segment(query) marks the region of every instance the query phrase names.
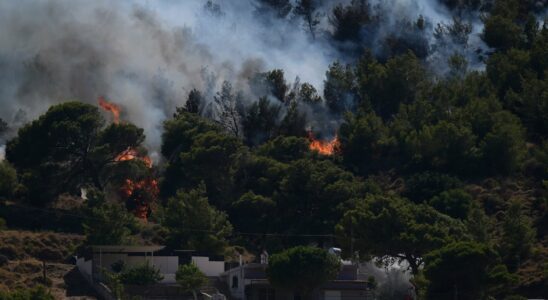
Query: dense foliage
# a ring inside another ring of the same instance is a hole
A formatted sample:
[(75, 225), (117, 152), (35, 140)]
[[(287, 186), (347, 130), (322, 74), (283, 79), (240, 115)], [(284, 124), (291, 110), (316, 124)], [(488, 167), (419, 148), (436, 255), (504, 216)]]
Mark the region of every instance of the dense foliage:
[(275, 286), (294, 291), (303, 295), (305, 299), (313, 290), (330, 280), (335, 279), (340, 269), (340, 262), (338, 257), (322, 249), (310, 247), (298, 246), (281, 252), (274, 255), (270, 258), (267, 270), (267, 275), (270, 282)]
[(118, 275), (121, 283), (127, 285), (138, 285), (142, 286), (145, 285), (149, 285), (157, 283), (164, 279), (159, 270), (153, 266), (147, 263), (131, 268), (122, 270)]
[[(242, 246), (256, 254), (265, 249), (272, 254), (268, 271), (272, 283), (306, 293), (334, 276), (339, 264), (325, 251), (304, 246), (341, 246), (345, 257), (372, 259), (388, 265), (397, 261), (410, 269), (418, 295), (427, 299), (484, 299), (515, 294), (535, 297), (546, 291), (548, 168), (548, 23), (537, 18), (539, 11), (531, 1), (506, 0), (488, 1), (440, 1), (457, 15), (474, 9), (484, 13), (482, 39), (491, 49), (484, 54), (482, 67), (468, 69), (468, 58), (457, 51), (447, 54), (449, 70), (441, 72), (428, 64), (424, 37), (425, 19), (401, 20), (402, 34), (385, 36), (375, 48), (364, 36), (378, 29), (379, 18), (367, 0), (337, 4), (328, 15), (333, 31), (325, 34), (319, 31), (320, 1), (260, 0), (256, 13), (297, 20), (315, 42), (325, 39), (349, 55), (345, 61), (334, 61), (326, 72), (322, 91), (308, 83), (288, 83), (281, 69), (252, 74), (248, 79), (253, 99), (225, 80), (213, 96), (193, 88), (185, 102), (163, 125), (160, 167), (150, 169), (138, 160), (117, 162), (113, 159), (127, 147), (142, 149), (143, 130), (129, 123), (106, 125), (96, 107), (74, 101), (52, 106), (44, 115), (22, 127), (6, 147), (6, 162), (0, 162), (0, 199), (12, 199), (40, 207), (51, 203), (62, 194), (78, 195), (82, 187), (90, 189), (88, 200), (77, 212), (84, 212), (83, 222), (88, 244), (126, 244), (139, 237), (146, 242), (165, 243), (177, 249), (192, 249), (224, 254), (230, 246)], [(152, 174), (159, 177), (160, 195), (150, 221), (155, 227), (136, 225), (136, 219), (107, 193), (126, 178), (144, 179)], [(466, 48), (471, 29), (467, 21), (456, 17), (452, 24), (440, 24), (436, 29), (436, 43), (456, 45), (456, 50)], [(313, 133), (328, 140), (336, 132), (339, 144), (333, 155), (322, 155), (309, 149)], [(94, 198), (91, 191), (103, 192), (108, 196)], [(0, 132), (11, 125), (0, 122)], [(194, 272), (186, 266), (181, 275)]]
[(177, 282), (185, 292), (192, 292), (195, 300), (197, 300), (197, 295), (196, 291), (198, 290), (208, 282), (208, 277), (200, 271), (196, 265), (192, 264), (188, 264), (186, 265), (180, 265), (176, 273), (176, 280)]
[(0, 299), (3, 300), (54, 300), (53, 296), (45, 287), (41, 286), (36, 286), (35, 288), (29, 289), (21, 289), (9, 292), (0, 291)]

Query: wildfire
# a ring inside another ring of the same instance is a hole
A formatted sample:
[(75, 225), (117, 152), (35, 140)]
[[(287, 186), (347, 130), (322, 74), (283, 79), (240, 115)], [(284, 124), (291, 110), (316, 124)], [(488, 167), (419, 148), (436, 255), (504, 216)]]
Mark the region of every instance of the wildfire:
[(148, 168), (152, 168), (153, 164), (152, 160), (147, 156), (139, 156), (139, 153), (133, 148), (129, 147), (118, 155), (114, 160), (118, 162), (131, 160), (138, 159), (144, 162), (145, 164)]
[(117, 105), (113, 103), (108, 102), (102, 95), (98, 99), (98, 103), (101, 108), (112, 113), (113, 117), (113, 122), (118, 125), (120, 118), (120, 107)]
[[(158, 183), (156, 179), (149, 178), (135, 181), (129, 178), (124, 181), (119, 190), (120, 196), (126, 203), (126, 207), (134, 213), (139, 218), (145, 222), (151, 210), (151, 206), (157, 199), (159, 192)], [(145, 163), (148, 168), (152, 168), (153, 163), (150, 157), (142, 155), (134, 148), (129, 147), (117, 155), (113, 160), (117, 162), (128, 161), (137, 159)], [(111, 112), (113, 116), (113, 123), (118, 124), (120, 120), (120, 114), (121, 110), (119, 106), (109, 102), (102, 96), (98, 98), (98, 105), (106, 111)]]
[[(157, 180), (153, 179), (146, 179), (138, 181), (134, 181), (130, 179), (126, 179), (120, 190), (122, 198), (126, 199), (126, 205), (133, 211), (136, 216), (146, 222), (150, 209), (150, 204), (157, 199), (159, 192)], [(147, 156), (140, 156), (136, 149), (129, 147), (118, 155), (115, 159), (115, 161), (127, 161), (137, 159), (143, 161), (148, 168), (152, 168), (152, 160)]]
[(146, 221), (150, 208), (151, 201), (157, 198), (159, 192), (157, 180), (153, 179), (146, 179), (138, 181), (133, 181), (127, 178), (120, 190), (121, 194), (127, 201), (128, 206), (132, 209), (135, 215), (142, 220)]
[(340, 146), (340, 142), (337, 135), (332, 139), (327, 141), (320, 140), (316, 139), (311, 131), (309, 131), (309, 138), (310, 140), (309, 149), (317, 152), (323, 155), (333, 155), (339, 150)]

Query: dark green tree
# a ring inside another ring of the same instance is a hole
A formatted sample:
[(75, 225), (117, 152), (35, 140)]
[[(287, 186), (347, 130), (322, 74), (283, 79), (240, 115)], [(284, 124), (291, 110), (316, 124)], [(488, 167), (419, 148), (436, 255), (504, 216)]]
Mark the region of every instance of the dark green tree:
[(245, 148), (240, 140), (223, 132), (218, 126), (194, 114), (184, 113), (177, 118), (165, 122), (164, 127), (162, 150), (162, 154), (169, 161), (161, 185), (161, 193), (166, 199), (175, 195), (178, 189), (192, 189), (202, 182), (206, 184), (209, 199), (212, 203), (221, 208), (229, 205), (233, 199), (232, 194), (234, 175), (239, 167), (242, 155), (244, 156)]
[(350, 114), (346, 115), (344, 123), (340, 125), (339, 134), (343, 158), (344, 162), (353, 170), (359, 171), (362, 174), (378, 169), (386, 163), (394, 143), (388, 131), (381, 118), (377, 117), (372, 111), (371, 113), (354, 115)]
[(334, 112), (338, 113), (350, 110), (354, 107), (356, 99), (354, 75), (350, 66), (348, 65), (344, 66), (339, 62), (333, 62), (326, 73), (326, 79), (324, 82), (324, 95), (327, 106)]
[(170, 198), (162, 212), (161, 223), (167, 230), (167, 244), (176, 249), (189, 249), (199, 251), (206, 251), (210, 253), (220, 254), (224, 253), (224, 249), (227, 244), (227, 238), (232, 234), (232, 226), (229, 222), (226, 214), (209, 205), (205, 191), (205, 187), (201, 185), (197, 188), (187, 192), (179, 191), (175, 197)]
[(457, 178), (446, 174), (427, 171), (422, 173), (416, 173), (410, 176), (405, 182), (404, 196), (416, 203), (424, 203), (429, 201), (433, 197), (447, 190), (463, 187), (463, 183)]
[(182, 113), (183, 111), (186, 112), (197, 114), (201, 114), (203, 107), (204, 103), (204, 99), (200, 91), (196, 89), (192, 89), (189, 93), (186, 101), (183, 107), (177, 107), (174, 117), (176, 117)]
[(208, 283), (208, 279), (205, 274), (200, 271), (196, 265), (192, 264), (187, 264), (185, 265), (179, 265), (178, 269), (176, 272), (176, 280), (177, 282), (184, 292), (190, 292), (193, 294), (194, 300), (198, 300), (197, 292), (200, 288)]
[(64, 192), (76, 194), (81, 186), (92, 185), (101, 189), (105, 184), (101, 178), (108, 178), (104, 173), (106, 167), (116, 164), (115, 158), (123, 151), (129, 148), (137, 149), (144, 140), (143, 130), (130, 124), (113, 124), (105, 128), (104, 121), (96, 107), (78, 102), (68, 102), (50, 107), (48, 111), (36, 120), (19, 129), (17, 136), (8, 143), (6, 150), (6, 157), (18, 171), (19, 178), (22, 184), (27, 187), (27, 198), (31, 203), (43, 205), (50, 201), (56, 196)]
[(467, 218), (472, 204), (473, 199), (470, 194), (461, 189), (454, 189), (445, 191), (438, 195), (433, 197), (429, 202), (430, 205), (440, 212), (450, 216), (454, 218), (463, 220)]
[(88, 190), (88, 203), (89, 207), (85, 211), (83, 223), (84, 232), (86, 236), (86, 245), (123, 245), (132, 244), (133, 241), (131, 235), (137, 233), (139, 226), (136, 217), (129, 213), (124, 207), (117, 203), (109, 203), (104, 200), (104, 196), (99, 192), (95, 190)]
[(335, 279), (339, 271), (340, 265), (340, 261), (338, 257), (322, 249), (310, 247), (298, 246), (300, 247), (291, 248), (279, 253), (275, 254), (270, 257), (267, 272), (268, 279), (273, 285), (294, 291), (302, 294), (304, 299), (308, 299), (311, 295), (313, 291), (329, 281)]
[(269, 100), (265, 97), (261, 97), (258, 102), (255, 102), (248, 107), (242, 122), (245, 136), (248, 145), (258, 145), (263, 143), (273, 137), (276, 133), (281, 118), (280, 116), (281, 106), (277, 104), (271, 104)]
[(531, 218), (523, 212), (524, 208), (523, 205), (519, 199), (512, 199), (499, 224), (502, 230), (502, 236), (498, 244), (498, 251), (501, 255), (504, 261), (511, 271), (516, 271), (520, 266), (522, 262), (530, 256), (533, 245), (535, 242), (536, 231), (533, 227)]
[(506, 175), (511, 173), (518, 169), (523, 159), (526, 152), (525, 139), (524, 131), (518, 118), (512, 114), (506, 111), (502, 111), (493, 115), (493, 126), (490, 132), (485, 137), (482, 142), (483, 161), (486, 165), (486, 170), (492, 174), (499, 174)]
[(302, 138), (291, 136), (287, 137), (281, 136), (274, 139), (263, 144), (257, 148), (257, 154), (262, 156), (269, 157), (275, 160), (282, 162), (291, 162), (289, 161), (305, 158), (306, 155), (310, 153), (309, 148), (309, 141), (304, 138)]
[(473, 242), (455, 242), (444, 247), (433, 251), (425, 256), (426, 265), (424, 271), (425, 276), (429, 283), (427, 289), (427, 299), (460, 299), (465, 300), (484, 299), (490, 296), (498, 296), (503, 295), (509, 290), (516, 280), (515, 276), (510, 275), (504, 265), (500, 264), (496, 253), (485, 245)]
[(373, 18), (370, 6), (367, 0), (352, 0), (350, 4), (345, 6), (346, 5), (339, 4), (334, 7), (332, 11), (332, 15), (329, 20), (334, 28), (333, 34), (333, 38), (338, 41), (350, 41), (359, 42), (361, 39), (363, 27), (371, 22)]
[(305, 28), (309, 31), (313, 40), (317, 39), (316, 38), (316, 34), (317, 28), (320, 22), (320, 12), (318, 12), (318, 7), (317, 0), (298, 0), (295, 6), (294, 10), (295, 14), (303, 18)]
[(407, 261), (413, 274), (417, 275), (424, 262), (424, 256), (428, 253), (443, 246), (452, 241), (463, 237), (465, 227), (459, 222), (438, 212), (426, 204), (417, 205), (396, 196), (369, 196), (357, 203), (355, 208), (347, 211), (341, 221), (337, 226), (337, 230), (344, 238), (343, 242), (348, 246), (351, 242), (355, 249), (366, 255), (372, 255), (379, 258), (386, 264), (395, 260)]
[(271, 232), (272, 223), (275, 222), (276, 203), (268, 197), (257, 195), (252, 191), (249, 191), (241, 196), (239, 200), (235, 201), (232, 205), (231, 212), (232, 210), (231, 217), (236, 228), (239, 228), (243, 230), (253, 228), (253, 232), (267, 233)]
[(10, 197), (12, 197), (17, 186), (17, 174), (15, 169), (6, 161), (0, 161), (0, 199), (7, 199)]
[(299, 109), (299, 104), (295, 101), (291, 101), (288, 105), (285, 116), (283, 118), (280, 125), (280, 134), (287, 136), (294, 136), (301, 137), (305, 136), (306, 132), (305, 128), (307, 124), (307, 115)]
[(344, 208), (349, 207), (351, 201), (362, 196), (367, 191), (367, 187), (350, 173), (342, 169), (330, 161), (324, 160), (303, 159), (291, 162), (282, 180), (279, 184), (279, 189), (274, 198), (277, 204), (278, 211), (277, 218), (278, 229), (288, 233), (325, 234), (331, 232), (342, 215)]

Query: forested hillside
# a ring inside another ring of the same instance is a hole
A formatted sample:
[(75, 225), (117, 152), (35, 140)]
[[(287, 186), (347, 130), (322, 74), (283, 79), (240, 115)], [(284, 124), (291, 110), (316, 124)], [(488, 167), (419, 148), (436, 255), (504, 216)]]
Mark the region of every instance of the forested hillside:
[[(250, 10), (251, 19), (261, 26), (290, 26), (313, 48), (323, 46), (333, 59), (321, 72), (295, 60), (289, 72), (283, 65), (266, 70), (262, 63), (247, 61), (239, 71), (195, 66), (164, 58), (186, 72), (196, 71), (201, 83), (171, 94), (180, 77), (169, 79), (170, 70), (153, 80), (155, 85), (146, 94), (157, 102), (131, 102), (132, 84), (116, 79), (125, 92), (74, 92), (81, 84), (51, 87), (59, 77), (69, 76), (48, 60), (54, 52), (27, 61), (25, 79), (16, 94), (25, 106), (44, 95), (59, 98), (39, 105), (45, 108), (34, 118), (0, 114), (0, 134), (5, 142), (5, 159), (0, 162), (0, 215), (8, 229), (46, 229), (85, 234), (85, 245), (165, 244), (176, 249), (191, 249), (229, 256), (243, 248), (252, 253), (276, 253), (301, 244), (343, 248), (343, 257), (389, 265), (397, 261), (407, 266), (420, 299), (520, 299), (547, 296), (548, 244), (547, 235), (548, 179), (548, 34), (546, 1), (527, 0), (463, 1), (427, 1), (452, 17), (448, 22), (438, 22), (431, 16), (413, 12), (401, 19), (378, 1), (255, 0)], [(198, 7), (209, 17), (231, 27), (230, 6), (222, 1), (202, 1)], [(149, 26), (161, 26), (143, 10), (133, 13)], [(79, 68), (102, 69), (99, 49), (98, 65), (82, 63)], [(165, 44), (165, 57), (180, 54), (177, 49)], [(141, 77), (138, 69), (123, 75), (129, 81)], [(56, 217), (33, 219), (33, 210)], [(90, 74), (90, 86), (103, 86)], [(200, 52), (198, 44), (192, 46), (192, 56)], [(0, 258), (9, 258), (0, 244)], [(165, 118), (156, 117), (161, 111), (170, 112)], [(242, 34), (241, 43), (254, 43)], [(299, 70), (309, 75), (292, 78)], [(156, 34), (170, 35), (159, 28)], [(144, 87), (151, 82), (138, 80)]]

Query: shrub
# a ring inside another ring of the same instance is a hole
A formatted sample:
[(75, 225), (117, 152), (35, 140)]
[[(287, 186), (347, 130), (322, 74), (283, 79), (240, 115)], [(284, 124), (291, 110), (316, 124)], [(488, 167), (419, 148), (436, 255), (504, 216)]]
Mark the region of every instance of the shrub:
[(120, 275), (120, 279), (123, 284), (136, 285), (149, 285), (157, 283), (163, 279), (163, 277), (160, 273), (160, 271), (147, 263), (133, 268), (131, 268), (123, 271)]
[(21, 289), (11, 292), (4, 292), (0, 291), (0, 299), (5, 300), (54, 300), (53, 295), (44, 287), (39, 285), (31, 289)]

